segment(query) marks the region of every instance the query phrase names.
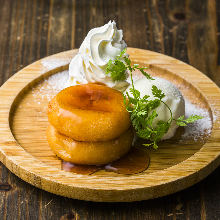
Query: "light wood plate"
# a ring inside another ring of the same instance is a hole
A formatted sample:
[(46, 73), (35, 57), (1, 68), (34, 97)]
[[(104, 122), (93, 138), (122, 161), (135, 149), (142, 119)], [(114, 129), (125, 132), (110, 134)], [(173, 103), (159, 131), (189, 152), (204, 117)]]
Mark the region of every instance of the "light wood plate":
[[(173, 82), (182, 92), (186, 98), (196, 105), (207, 110), (212, 121), (212, 131), (210, 137), (204, 137), (204, 142), (197, 141), (190, 144), (178, 143), (174, 141), (162, 143), (157, 151), (151, 151), (151, 163), (149, 169), (142, 173), (131, 175), (123, 175), (104, 171), (100, 171), (92, 175), (81, 175), (68, 172), (61, 170), (61, 162), (50, 149), (46, 140), (45, 131), (48, 123), (46, 114), (48, 101), (59, 89), (59, 85), (53, 86), (51, 84), (54, 80), (59, 79), (57, 73), (68, 69), (68, 65), (71, 59), (77, 52), (77, 49), (53, 55), (38, 61), (26, 67), (17, 73), (6, 82), (0, 89), (0, 159), (6, 166), (9, 170), (27, 182), (37, 187), (56, 194), (72, 198), (83, 200), (106, 202), (119, 202), (144, 200), (159, 197), (173, 193), (188, 187), (196, 183), (205, 177), (215, 169), (220, 163), (220, 112), (220, 90), (210, 79), (194, 68), (178, 60), (155, 52), (139, 49), (129, 48), (128, 51), (133, 62), (142, 65), (149, 66), (150, 72), (154, 75), (163, 77)], [(51, 77), (55, 76), (52, 80), (48, 80), (49, 75)]]

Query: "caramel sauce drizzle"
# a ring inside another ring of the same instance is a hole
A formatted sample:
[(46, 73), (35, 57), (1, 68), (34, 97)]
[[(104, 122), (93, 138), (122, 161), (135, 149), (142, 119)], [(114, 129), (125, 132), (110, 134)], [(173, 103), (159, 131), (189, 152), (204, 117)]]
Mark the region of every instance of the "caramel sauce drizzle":
[(150, 161), (149, 153), (144, 149), (136, 147), (132, 147), (131, 149), (126, 155), (119, 159), (113, 162), (106, 165), (101, 166), (89, 165), (81, 165), (73, 164), (68, 162), (62, 161), (62, 169), (66, 171), (75, 173), (79, 174), (90, 175), (102, 169), (110, 172), (114, 172), (116, 173), (128, 175), (140, 173), (147, 169), (149, 167)]

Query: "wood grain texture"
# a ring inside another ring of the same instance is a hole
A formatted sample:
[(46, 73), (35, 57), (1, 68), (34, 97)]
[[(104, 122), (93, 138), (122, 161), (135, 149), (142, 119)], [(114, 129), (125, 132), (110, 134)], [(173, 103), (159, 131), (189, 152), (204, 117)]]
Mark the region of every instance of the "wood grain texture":
[[(42, 57), (79, 46), (89, 29), (97, 25), (101, 25), (111, 19), (115, 19), (119, 27), (125, 30), (125, 38), (129, 46), (143, 48), (165, 53), (191, 64), (209, 76), (219, 85), (219, 72), (214, 70), (207, 72), (214, 65), (217, 71), (219, 66), (219, 50), (214, 49), (215, 56), (208, 56), (207, 44), (218, 48), (219, 43), (220, 17), (220, 6), (219, 1), (192, 1), (164, 0), (155, 1), (151, 0), (130, 1), (126, 0), (120, 1), (114, 0), (84, 1), (61, 1), (68, 2), (68, 10), (62, 9), (63, 5), (57, 0), (52, 1), (36, 0), (27, 1), (23, 0), (0, 0), (1, 5), (0, 12), (0, 26), (1, 30), (0, 41), (0, 85), (4, 82), (13, 74), (26, 65)], [(200, 219), (202, 215), (209, 219), (219, 219), (220, 193), (219, 185), (220, 169), (218, 169), (205, 180), (195, 186), (176, 194), (155, 200), (129, 204), (101, 204), (82, 202), (55, 196), (30, 186), (9, 172), (5, 167), (1, 165), (1, 182), (11, 184), (12, 190), (6, 192), (0, 191), (0, 219), (61, 219), (74, 219), (74, 215), (83, 219)], [(65, 16), (62, 35), (63, 36), (70, 32), (67, 28), (71, 26), (71, 38), (64, 41), (57, 48), (58, 38), (51, 34), (48, 41), (48, 20), (55, 18), (58, 23), (59, 16)], [(192, 36), (189, 32), (191, 24), (196, 29)], [(201, 62), (197, 62), (193, 57), (198, 57), (198, 53), (202, 58)], [(154, 38), (162, 30), (164, 35), (160, 35), (159, 40)], [(206, 11), (213, 11), (211, 17), (207, 17)], [(164, 43), (164, 51), (161, 50), (163, 41)], [(48, 13), (52, 5), (52, 14)], [(212, 26), (202, 25), (207, 22)], [(19, 44), (22, 49), (18, 52)], [(205, 62), (205, 69), (201, 68)], [(22, 19), (24, 24), (21, 29)], [(21, 16), (25, 10), (25, 16)], [(65, 11), (65, 15), (60, 12)], [(204, 41), (199, 39), (209, 39)], [(205, 36), (208, 32), (209, 37)], [(214, 30), (210, 32), (210, 28)]]

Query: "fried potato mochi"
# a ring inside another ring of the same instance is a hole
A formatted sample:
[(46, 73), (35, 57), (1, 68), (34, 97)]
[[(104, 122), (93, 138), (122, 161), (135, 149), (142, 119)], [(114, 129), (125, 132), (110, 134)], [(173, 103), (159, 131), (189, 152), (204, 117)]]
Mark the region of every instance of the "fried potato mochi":
[(123, 95), (118, 91), (103, 85), (90, 83), (87, 84), (72, 86), (65, 89), (58, 93), (50, 102), (48, 108), (48, 117), (50, 124), (56, 128), (58, 132), (77, 141), (95, 142), (98, 141), (108, 141), (116, 138), (123, 134), (131, 125), (129, 114), (126, 109), (123, 100)]
[(50, 124), (47, 130), (47, 136), (48, 142), (51, 148), (56, 155), (65, 161), (70, 162), (75, 164), (88, 165), (102, 165), (114, 161), (118, 159), (125, 154), (130, 150), (133, 137), (133, 132), (131, 128), (126, 131), (118, 137), (114, 139), (108, 141), (90, 142), (86, 142), (76, 141), (73, 139), (61, 134)]

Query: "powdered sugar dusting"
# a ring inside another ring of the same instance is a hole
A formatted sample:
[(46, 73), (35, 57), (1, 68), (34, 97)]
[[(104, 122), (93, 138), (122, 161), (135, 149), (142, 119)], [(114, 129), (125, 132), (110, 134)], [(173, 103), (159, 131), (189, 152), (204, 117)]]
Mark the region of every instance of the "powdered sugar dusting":
[(212, 124), (212, 120), (210, 117), (209, 113), (206, 109), (200, 108), (192, 103), (186, 99), (185, 100), (185, 117), (187, 118), (192, 115), (199, 115), (203, 117), (203, 119), (201, 119), (185, 127), (185, 131), (181, 138), (181, 142), (184, 141), (191, 140), (196, 141), (201, 140), (205, 137), (209, 136), (211, 134)]
[(46, 80), (48, 85), (48, 88), (54, 91), (58, 92), (69, 86), (70, 86), (69, 79), (69, 71), (67, 70), (60, 72), (51, 76)]
[(42, 101), (50, 101), (52, 97), (62, 90), (70, 86), (69, 81), (69, 71), (67, 70), (60, 72), (51, 76), (43, 81), (40, 85), (32, 89), (32, 94), (34, 98), (36, 103), (41, 104)]
[(46, 58), (48, 59), (43, 59), (41, 62), (42, 65), (48, 70), (52, 70), (58, 67), (63, 66), (64, 66), (70, 63), (71, 59), (67, 59), (55, 58)]

